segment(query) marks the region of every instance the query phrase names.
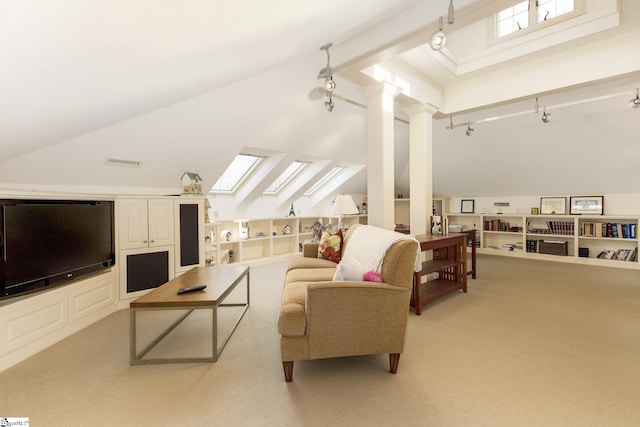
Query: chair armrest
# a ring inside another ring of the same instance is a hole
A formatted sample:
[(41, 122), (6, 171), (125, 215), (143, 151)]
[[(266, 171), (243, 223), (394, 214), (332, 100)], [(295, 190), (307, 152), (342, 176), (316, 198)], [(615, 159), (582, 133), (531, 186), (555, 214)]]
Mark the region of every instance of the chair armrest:
[(399, 353), (403, 351), (404, 341), (409, 310), (410, 289), (383, 283), (356, 281), (346, 281), (344, 282), (326, 282), (310, 283), (307, 287), (306, 309), (307, 325), (306, 334), (309, 338), (311, 358), (336, 357), (345, 355), (385, 353)]
[(316, 258), (317, 256), (318, 247), (319, 243), (317, 242), (309, 242), (303, 244), (303, 254), (302, 252), (303, 257), (312, 258)]

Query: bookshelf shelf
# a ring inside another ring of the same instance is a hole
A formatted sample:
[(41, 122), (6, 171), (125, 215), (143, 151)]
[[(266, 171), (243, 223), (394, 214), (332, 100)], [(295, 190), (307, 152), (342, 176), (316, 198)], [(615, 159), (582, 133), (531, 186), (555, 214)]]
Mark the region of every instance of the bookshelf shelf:
[[(640, 216), (592, 216), (558, 215), (476, 214), (446, 213), (448, 225), (460, 225), (465, 230), (477, 229), (478, 242), (477, 249), (478, 253), (520, 257), (623, 268), (640, 269), (637, 255), (639, 243), (637, 232)], [(542, 241), (543, 252), (539, 251)]]
[[(329, 223), (337, 224), (339, 218), (331, 216), (315, 216), (313, 217), (289, 217), (249, 219), (227, 219), (205, 224), (205, 264), (210, 266), (228, 263), (230, 259), (230, 251), (233, 251), (233, 262), (253, 263), (267, 261), (271, 258), (299, 253), (302, 243), (313, 237), (311, 228), (316, 221), (325, 225)], [(367, 215), (350, 215), (343, 218), (343, 225), (346, 229), (353, 224), (359, 223), (367, 224)]]

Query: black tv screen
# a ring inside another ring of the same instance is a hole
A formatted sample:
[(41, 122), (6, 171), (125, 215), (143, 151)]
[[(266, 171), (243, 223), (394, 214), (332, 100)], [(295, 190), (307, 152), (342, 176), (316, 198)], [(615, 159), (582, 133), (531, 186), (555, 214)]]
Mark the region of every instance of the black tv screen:
[(113, 217), (113, 201), (60, 201), (2, 200), (2, 236), (2, 266), (0, 266), (0, 283), (3, 297), (19, 294), (48, 286), (108, 267), (115, 264)]

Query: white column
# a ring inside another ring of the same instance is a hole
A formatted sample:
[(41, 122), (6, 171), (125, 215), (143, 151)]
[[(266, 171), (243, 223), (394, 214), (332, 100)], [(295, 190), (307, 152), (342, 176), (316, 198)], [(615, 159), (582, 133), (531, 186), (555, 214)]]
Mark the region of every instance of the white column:
[(403, 110), (410, 116), (409, 136), (410, 140), (409, 172), (410, 178), (410, 229), (412, 235), (429, 234), (429, 218), (432, 214), (433, 186), (432, 130), (432, 117), (438, 110), (429, 104), (420, 104), (407, 107)]
[(367, 186), (368, 208), (368, 224), (391, 230), (395, 229), (394, 194), (395, 185), (394, 162), (394, 147), (395, 143), (394, 130), (394, 99), (400, 92), (398, 87), (386, 82), (380, 82), (365, 88), (364, 93), (367, 99)]

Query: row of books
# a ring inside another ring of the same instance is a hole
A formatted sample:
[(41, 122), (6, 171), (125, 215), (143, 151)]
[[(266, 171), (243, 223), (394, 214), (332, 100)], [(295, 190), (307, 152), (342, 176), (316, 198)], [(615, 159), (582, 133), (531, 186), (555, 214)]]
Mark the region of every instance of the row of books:
[(606, 259), (626, 261), (637, 261), (638, 251), (638, 247), (631, 249), (605, 250), (603, 251), (596, 257), (602, 259)]
[(484, 230), (489, 231), (499, 231), (518, 232), (522, 232), (522, 227), (516, 226), (511, 226), (509, 222), (505, 221), (501, 221), (500, 219), (493, 219), (484, 221)]
[(582, 223), (581, 232), (583, 237), (600, 237), (623, 238), (630, 238), (635, 239), (637, 236), (637, 224), (633, 223), (611, 223), (589, 222)]
[(574, 235), (574, 221), (547, 221), (547, 226), (550, 234), (563, 235)]

